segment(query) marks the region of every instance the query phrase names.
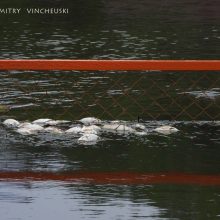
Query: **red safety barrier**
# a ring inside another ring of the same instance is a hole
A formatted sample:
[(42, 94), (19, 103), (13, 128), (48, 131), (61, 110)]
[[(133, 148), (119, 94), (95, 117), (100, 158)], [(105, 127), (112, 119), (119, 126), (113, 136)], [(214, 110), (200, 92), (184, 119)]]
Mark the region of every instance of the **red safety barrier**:
[(220, 60), (44, 60), (28, 59), (26, 60), (0, 60), (0, 70), (101, 70), (105, 71), (112, 70), (131, 70), (135, 71), (148, 70), (169, 70), (186, 71), (190, 70), (193, 71), (197, 71), (220, 70)]
[(0, 172), (0, 181), (65, 181), (90, 183), (99, 184), (185, 184), (190, 185), (194, 184), (199, 185), (220, 185), (220, 175), (207, 175), (197, 174), (175, 173), (146, 173), (124, 172), (67, 172), (63, 173), (43, 172), (34, 172), (30, 171), (24, 172), (14, 172), (8, 171), (10, 172)]

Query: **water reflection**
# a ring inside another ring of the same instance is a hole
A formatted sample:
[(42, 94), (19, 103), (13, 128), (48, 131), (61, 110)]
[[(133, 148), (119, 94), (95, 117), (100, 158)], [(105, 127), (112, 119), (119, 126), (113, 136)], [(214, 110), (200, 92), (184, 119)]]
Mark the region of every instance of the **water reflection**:
[[(39, 217), (46, 218), (60, 219), (61, 218), (70, 219), (75, 218), (79, 219), (83, 218), (90, 219), (94, 218), (99, 219), (109, 219), (116, 218), (125, 219), (137, 217), (143, 218), (148, 217), (160, 217), (159, 209), (145, 199), (141, 201), (133, 202), (130, 197), (128, 187), (106, 186), (108, 187), (101, 186), (83, 185), (64, 185), (54, 182), (48, 183), (23, 183), (19, 184), (15, 183), (7, 184), (1, 183), (0, 200), (3, 212), (1, 214), (4, 219), (10, 218), (21, 219), (38, 219)], [(6, 193), (8, 195), (7, 199), (3, 198)], [(13, 212), (10, 205), (13, 203)], [(13, 190), (13, 194), (8, 192)], [(25, 211), (26, 215), (22, 216)]]
[[(99, 219), (149, 219), (182, 219), (191, 218), (198, 219), (202, 216), (208, 218), (217, 219), (220, 214), (218, 210), (219, 196), (219, 188), (211, 188), (192, 186), (187, 187), (170, 185), (164, 186), (138, 185), (140, 186), (95, 185), (62, 183), (56, 182), (26, 182), (22, 183), (0, 183), (0, 200), (2, 209), (1, 216), (5, 219), (11, 218), (20, 219), (30, 219), (49, 218), (58, 219), (62, 218), (69, 219), (75, 218), (79, 219), (83, 218), (90, 219), (94, 218)], [(24, 217), (23, 213), (26, 213)]]

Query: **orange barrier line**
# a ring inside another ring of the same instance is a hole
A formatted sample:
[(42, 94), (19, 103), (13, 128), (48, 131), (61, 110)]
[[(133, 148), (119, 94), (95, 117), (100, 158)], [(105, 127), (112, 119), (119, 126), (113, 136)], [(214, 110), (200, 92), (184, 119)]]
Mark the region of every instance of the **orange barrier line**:
[(193, 71), (204, 70), (202, 71), (215, 70), (220, 70), (220, 60), (44, 60), (28, 59), (26, 60), (0, 60), (0, 70), (101, 70), (105, 71), (110, 70), (135, 70), (139, 71), (144, 70), (170, 70), (185, 71), (189, 70)]
[(101, 184), (181, 184), (192, 185), (192, 184), (208, 186), (209, 185), (220, 185), (220, 175), (208, 175), (196, 174), (174, 173), (146, 173), (124, 172), (67, 172), (63, 173), (43, 172), (34, 172), (31, 171), (27, 172), (0, 172), (0, 181), (64, 181), (79, 182)]

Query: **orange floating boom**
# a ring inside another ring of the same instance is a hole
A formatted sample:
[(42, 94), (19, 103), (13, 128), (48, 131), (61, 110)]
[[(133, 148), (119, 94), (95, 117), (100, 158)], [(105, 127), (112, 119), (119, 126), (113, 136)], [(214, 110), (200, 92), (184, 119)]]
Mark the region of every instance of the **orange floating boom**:
[(59, 173), (47, 172), (21, 171), (15, 172), (17, 171), (0, 171), (0, 181), (50, 181), (79, 182), (83, 183), (104, 184), (165, 184), (169, 184), (192, 185), (199, 185), (208, 186), (213, 185), (220, 186), (220, 175), (214, 175), (198, 174), (176, 173), (146, 173), (124, 172), (84, 172), (80, 171)]
[(130, 71), (129, 70), (137, 71), (150, 70), (173, 71), (213, 71), (220, 70), (220, 60), (69, 60), (55, 59), (51, 60), (37, 59), (27, 59), (23, 60), (0, 60), (0, 70), (90, 70), (97, 71), (95, 70), (106, 71), (113, 70), (117, 71), (124, 70)]

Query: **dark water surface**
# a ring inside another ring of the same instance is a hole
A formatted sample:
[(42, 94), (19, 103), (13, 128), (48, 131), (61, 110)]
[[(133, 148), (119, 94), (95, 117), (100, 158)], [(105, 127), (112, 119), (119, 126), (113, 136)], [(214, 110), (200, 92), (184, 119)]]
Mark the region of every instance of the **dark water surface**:
[[(186, 72), (182, 73), (172, 72), (140, 72), (119, 72), (42, 72), (0, 71), (0, 104), (10, 105), (11, 111), (0, 115), (0, 172), (12, 172), (84, 172), (99, 173), (130, 172), (151, 174), (165, 173), (212, 175), (219, 179), (220, 161), (220, 128), (219, 123), (210, 122), (211, 119), (219, 120), (220, 85), (218, 72)], [(218, 59), (220, 52), (220, 1), (186, 0), (176, 2), (170, 0), (148, 1), (109, 1), (103, 0), (83, 1), (75, 0), (52, 1), (46, 0), (30, 1), (2, 0), (0, 7), (58, 7), (69, 8), (70, 13), (66, 15), (28, 15), (24, 13), (17, 15), (0, 15), (0, 59), (35, 58), (96, 59)], [(176, 219), (213, 219), (220, 219), (220, 185), (203, 185), (184, 182), (180, 183), (154, 184), (125, 183), (121, 184), (80, 181), (34, 181), (30, 179), (10, 181), (3, 179), (0, 183), (0, 219), (119, 219)], [(124, 119), (131, 123), (135, 122), (138, 115), (143, 116), (148, 129), (168, 122), (163, 119), (176, 119), (175, 125), (181, 132), (168, 136), (151, 133), (145, 136), (102, 134), (102, 140), (95, 145), (88, 146), (80, 145), (70, 137), (44, 134), (29, 136), (22, 136), (3, 126), (2, 121), (8, 117), (20, 120), (31, 120), (44, 117), (74, 121), (89, 114), (105, 120)], [(201, 113), (201, 109), (208, 106), (206, 112)], [(182, 107), (188, 110), (180, 114)], [(148, 115), (142, 108), (148, 108)], [(188, 106), (192, 101), (197, 104)], [(158, 121), (148, 122), (154, 118)], [(155, 105), (155, 100), (161, 106)], [(192, 118), (197, 121), (189, 122)]]

